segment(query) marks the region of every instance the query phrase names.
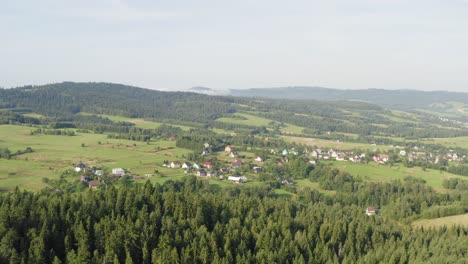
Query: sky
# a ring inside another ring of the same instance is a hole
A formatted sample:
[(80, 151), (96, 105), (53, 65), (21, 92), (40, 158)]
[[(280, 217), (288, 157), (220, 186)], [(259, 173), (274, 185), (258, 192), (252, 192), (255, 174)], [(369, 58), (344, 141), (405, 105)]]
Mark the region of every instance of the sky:
[(180, 90), (199, 85), (216, 89), (294, 86), (317, 86), (348, 89), (360, 89), (371, 88), (468, 91), (468, 0), (329, 0), (325, 1), (307, 0), (302, 1), (252, 0), (195, 0), (189, 1), (127, 0), (0, 0), (0, 88), (70, 81), (84, 82), (93, 81), (120, 83), (161, 90)]

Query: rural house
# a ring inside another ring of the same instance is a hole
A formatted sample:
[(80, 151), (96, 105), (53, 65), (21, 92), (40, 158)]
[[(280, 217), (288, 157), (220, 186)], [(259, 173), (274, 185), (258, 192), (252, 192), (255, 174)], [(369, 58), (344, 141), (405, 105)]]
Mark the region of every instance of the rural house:
[(78, 172), (84, 171), (86, 169), (86, 165), (84, 165), (84, 164), (80, 162), (81, 163), (78, 163), (75, 167), (75, 171)]
[(202, 169), (201, 169), (197, 171), (196, 176), (202, 177), (207, 176), (207, 174), (206, 170)]
[(173, 168), (181, 168), (181, 162), (179, 161), (173, 161), (172, 163), (171, 161), (170, 167)]
[(240, 177), (234, 176), (230, 176), (229, 175), (228, 180), (236, 183), (243, 183), (247, 182), (247, 178), (244, 176), (238, 176)]
[(229, 145), (225, 147), (225, 152), (233, 152), (234, 151), (234, 147), (230, 145)]
[(377, 211), (374, 207), (371, 206), (366, 208), (366, 214), (369, 216), (374, 215), (378, 212)]
[(121, 168), (113, 168), (112, 170), (112, 174), (115, 176), (120, 176), (118, 177), (125, 176), (125, 170)]

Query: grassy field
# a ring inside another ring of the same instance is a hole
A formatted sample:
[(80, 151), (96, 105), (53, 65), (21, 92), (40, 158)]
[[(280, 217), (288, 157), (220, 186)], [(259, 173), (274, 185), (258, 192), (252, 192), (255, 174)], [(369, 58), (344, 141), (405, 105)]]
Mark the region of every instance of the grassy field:
[[(263, 126), (266, 127), (270, 127), (270, 123), (275, 121), (250, 114), (244, 113), (236, 113), (235, 115), (240, 117), (242, 118), (229, 118), (225, 117), (217, 119), (217, 121), (228, 123), (238, 124), (242, 125), (255, 126), (259, 127)], [(303, 132), (303, 128), (301, 127), (290, 124), (285, 124), (285, 127), (281, 128), (280, 131), (285, 133), (302, 134)]]
[(433, 227), (440, 227), (445, 226), (449, 227), (455, 225), (461, 225), (468, 226), (468, 214), (464, 214), (462, 215), (457, 215), (451, 216), (432, 219), (423, 219), (415, 221), (414, 221), (412, 225), (416, 227), (422, 227), (426, 228)]
[(98, 134), (79, 133), (75, 136), (30, 135), (31, 127), (7, 125), (0, 125), (0, 147), (8, 147), (12, 152), (31, 147), (35, 152), (18, 156), (10, 160), (0, 159), (0, 188), (11, 189), (17, 186), (24, 189), (37, 190), (45, 186), (42, 182), (42, 178), (47, 177), (52, 179), (58, 177), (65, 169), (73, 169), (73, 165), (81, 161), (86, 164), (100, 166), (110, 169), (116, 167), (128, 168), (133, 173), (143, 174), (152, 173), (157, 170), (168, 177), (154, 177), (150, 180), (157, 182), (184, 176), (182, 169), (169, 169), (161, 166), (163, 160), (183, 160), (183, 155), (187, 155), (191, 151), (174, 147), (176, 142), (164, 141), (153, 142), (149, 144), (125, 140), (108, 139), (106, 135)]
[(427, 169), (426, 171), (419, 167), (408, 168), (401, 166), (395, 166), (391, 167), (384, 165), (382, 165), (372, 162), (368, 164), (364, 164), (345, 162), (332, 162), (333, 166), (348, 172), (355, 176), (360, 176), (370, 181), (387, 182), (397, 179), (401, 180), (408, 176), (411, 176), (423, 179), (427, 182), (428, 185), (439, 191), (447, 190), (442, 187), (442, 182), (444, 179), (455, 178), (466, 179), (466, 177), (440, 171)]
[(383, 150), (387, 150), (392, 148), (390, 146), (382, 145), (373, 146), (370, 144), (361, 143), (343, 142), (339, 142), (332, 140), (319, 139), (315, 138), (297, 137), (287, 136), (283, 136), (283, 139), (287, 142), (292, 142), (299, 143), (312, 146), (316, 146), (320, 148), (332, 148), (342, 150), (359, 149), (368, 150), (366, 149), (372, 150), (376, 150), (378, 149)]
[(468, 150), (468, 137), (456, 137), (452, 138), (435, 138), (431, 139), (421, 140), (422, 142), (430, 144), (432, 143), (436, 144), (440, 144), (449, 147), (456, 147), (467, 148)]
[[(140, 118), (129, 118), (120, 116), (106, 115), (97, 115), (99, 116), (107, 118), (113, 121), (122, 122), (129, 122), (135, 124), (135, 127), (146, 129), (155, 129), (161, 126), (163, 123), (145, 120)], [(178, 127), (186, 131), (188, 131), (192, 127), (180, 125), (174, 125), (170, 124), (173, 126)], [(79, 114), (86, 115), (91, 115), (93, 114), (87, 113), (83, 113), (83, 112)]]

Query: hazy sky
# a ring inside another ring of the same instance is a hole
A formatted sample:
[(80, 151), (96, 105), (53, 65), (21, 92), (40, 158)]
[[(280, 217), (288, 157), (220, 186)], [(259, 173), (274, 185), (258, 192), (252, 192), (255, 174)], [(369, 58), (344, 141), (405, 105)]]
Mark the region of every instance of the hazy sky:
[(408, 88), (428, 90), (468, 91), (468, 0), (339, 0), (315, 1), (237, 0), (233, 1), (215, 0), (171, 1), (75, 0), (0, 0), (0, 86), (9, 87), (27, 84), (40, 84), (64, 81), (103, 81), (128, 84), (157, 89), (184, 89), (194, 86), (205, 86), (213, 88), (240, 88), (308, 85), (341, 88)]

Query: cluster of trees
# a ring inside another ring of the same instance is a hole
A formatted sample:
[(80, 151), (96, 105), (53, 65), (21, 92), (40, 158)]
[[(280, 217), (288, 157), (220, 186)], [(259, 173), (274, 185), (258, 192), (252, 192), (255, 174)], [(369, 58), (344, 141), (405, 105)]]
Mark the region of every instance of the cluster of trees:
[(29, 133), (32, 135), (42, 134), (45, 135), (56, 135), (71, 136), (75, 136), (75, 132), (71, 130), (50, 129), (41, 128), (38, 128), (35, 130), (33, 130)]
[[(397, 263), (431, 262), (436, 263), (461, 263), (468, 257), (465, 246), (468, 242), (468, 228), (459, 226), (439, 229), (414, 229), (383, 217), (369, 217), (364, 214), (365, 207), (342, 202), (342, 198), (329, 197), (312, 190), (305, 191), (295, 200), (276, 198), (269, 188), (230, 188), (219, 191), (210, 187), (206, 182), (190, 178), (182, 182), (167, 182), (163, 185), (138, 185), (131, 188), (121, 187), (75, 193), (48, 191), (36, 193), (16, 191), (0, 195), (0, 263), (204, 263), (380, 263), (384, 262)], [(367, 191), (362, 196), (373, 195)], [(393, 189), (403, 187), (390, 185)]]
[(11, 151), (7, 148), (0, 148), (0, 158), (9, 159), (11, 158)]

